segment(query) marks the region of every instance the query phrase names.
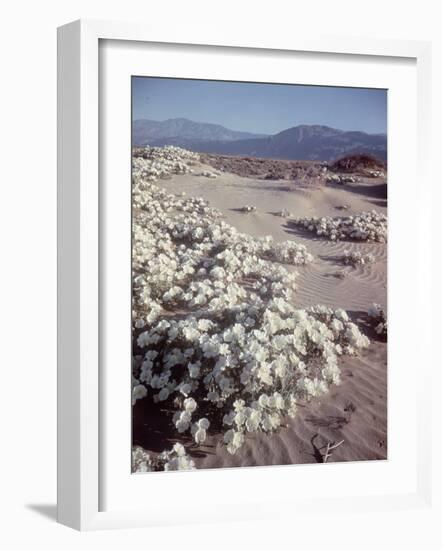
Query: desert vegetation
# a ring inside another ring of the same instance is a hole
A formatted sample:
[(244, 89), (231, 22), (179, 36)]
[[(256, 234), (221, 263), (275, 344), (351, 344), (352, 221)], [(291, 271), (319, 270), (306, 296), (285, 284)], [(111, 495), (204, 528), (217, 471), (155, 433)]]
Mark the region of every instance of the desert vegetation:
[(364, 255), (361, 251), (356, 251), (344, 250), (342, 258), (343, 263), (347, 265), (358, 266), (374, 263), (375, 259), (374, 255), (369, 253)]
[(351, 240), (383, 243), (387, 242), (387, 218), (385, 214), (372, 210), (373, 211), (342, 217), (329, 217), (325, 216), (319, 217), (295, 218), (290, 220), (290, 224), (296, 227), (301, 227), (308, 231), (315, 233), (318, 236), (335, 241), (342, 240)]
[(373, 303), (373, 305), (369, 308), (368, 313), (369, 320), (371, 325), (377, 334), (387, 340), (388, 326), (387, 315), (385, 311), (379, 304)]
[[(315, 259), (306, 246), (292, 238), (278, 242), (272, 236), (255, 237), (239, 231), (223, 219), (223, 214), (201, 197), (188, 195), (177, 188), (175, 193), (169, 193), (156, 184), (177, 174), (192, 174), (201, 159), (198, 154), (175, 147), (148, 147), (135, 149), (133, 159), (133, 403), (146, 398), (161, 410), (179, 438), (182, 434), (201, 446), (211, 434), (221, 434), (223, 443), (230, 454), (235, 454), (253, 433), (270, 434), (279, 430), (287, 418), (295, 416), (300, 405), (326, 394), (341, 381), (341, 359), (346, 356), (354, 356), (369, 346), (369, 340), (342, 308), (332, 308), (321, 305), (302, 307), (296, 306), (297, 274), (295, 267), (309, 266)], [(387, 240), (387, 221), (385, 215), (374, 211), (346, 217), (288, 218), (288, 223), (333, 241), (344, 239), (382, 243)], [(136, 472), (194, 468), (194, 463), (178, 442), (173, 448), (152, 456), (140, 447), (133, 449), (133, 468)], [(346, 263), (357, 265), (372, 261), (368, 254), (345, 253)], [(255, 212), (257, 208), (246, 205), (244, 212)], [(286, 218), (290, 213), (283, 209), (278, 215)], [(375, 323), (383, 323), (379, 313)]]
[(262, 158), (248, 157), (201, 153), (200, 156), (201, 161), (211, 166), (218, 171), (232, 173), (244, 177), (252, 177), (267, 180), (288, 180), (308, 183), (324, 181), (327, 173), (327, 164), (323, 162), (316, 163), (300, 161), (266, 159)]
[(189, 470), (195, 469), (195, 465), (192, 459), (187, 454), (183, 445), (179, 443), (176, 443), (171, 450), (165, 450), (156, 456), (152, 456), (141, 447), (135, 446), (132, 451), (132, 469), (133, 473), (143, 473), (155, 471), (166, 471)]
[(352, 154), (341, 157), (330, 164), (329, 167), (331, 171), (336, 172), (367, 174), (371, 175), (371, 172), (376, 172), (379, 176), (385, 176), (386, 166), (385, 162), (374, 156), (366, 154)]

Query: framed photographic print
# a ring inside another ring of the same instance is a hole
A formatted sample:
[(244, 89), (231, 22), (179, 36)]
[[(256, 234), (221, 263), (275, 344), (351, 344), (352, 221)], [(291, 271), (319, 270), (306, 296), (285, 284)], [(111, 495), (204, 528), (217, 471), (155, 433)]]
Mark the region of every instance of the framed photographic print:
[[(258, 39), (170, 37), (138, 25), (82, 21), (59, 28), (59, 368), (58, 453), (59, 521), (80, 530), (280, 516), (333, 506), (338, 510), (424, 505), (429, 497), (430, 478), (426, 419), (429, 404), (425, 396), (429, 360), (416, 380), (415, 365), (428, 352), (429, 251), (418, 244), (428, 231), (427, 206), (431, 190), (427, 177), (429, 44), (336, 38), (275, 40), (270, 46)], [(410, 228), (409, 211), (413, 212), (416, 228)], [(418, 261), (412, 262), (406, 249), (414, 251)]]

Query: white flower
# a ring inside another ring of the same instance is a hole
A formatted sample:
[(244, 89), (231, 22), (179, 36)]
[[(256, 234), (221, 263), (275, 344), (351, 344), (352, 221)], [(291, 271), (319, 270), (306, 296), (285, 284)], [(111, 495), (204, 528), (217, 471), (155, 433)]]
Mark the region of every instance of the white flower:
[(368, 310), (368, 315), (370, 319), (371, 324), (377, 334), (387, 339), (388, 330), (388, 326), (387, 315), (386, 313), (379, 304), (374, 303)]
[(242, 399), (237, 399), (233, 404), (234, 410), (237, 412), (243, 409), (245, 405), (245, 401)]
[(182, 411), (184, 412), (179, 413), (177, 418), (175, 418), (175, 425), (179, 433), (182, 433), (188, 430), (190, 426), (191, 415), (192, 414), (187, 411)]
[(259, 368), (258, 373), (258, 377), (263, 383), (267, 385), (271, 385), (273, 380), (270, 374), (270, 369), (269, 365), (264, 364)]
[(150, 455), (142, 448), (137, 446), (138, 447), (133, 447), (132, 452), (132, 471), (135, 473), (142, 473), (152, 471), (152, 463)]
[(183, 329), (183, 333), (186, 339), (190, 340), (190, 341), (199, 339), (200, 333), (196, 328), (190, 327), (186, 327)]
[(173, 451), (180, 457), (185, 456), (185, 449), (183, 445), (177, 442), (178, 443), (175, 443), (173, 447)]
[(265, 394), (261, 394), (258, 401), (260, 406), (264, 408), (264, 407), (268, 406), (268, 402), (269, 400), (267, 395)]
[(227, 445), (227, 449), (229, 453), (234, 454), (240, 448), (244, 441), (244, 437), (242, 433), (234, 430), (228, 430), (224, 435), (224, 441)]
[(133, 405), (137, 400), (144, 398), (147, 394), (147, 390), (145, 386), (141, 384), (137, 384), (139, 385), (134, 386), (132, 390), (132, 401)]
[(195, 364), (190, 363), (188, 366), (189, 374), (191, 378), (195, 378), (194, 379), (199, 377), (200, 369), (200, 365), (199, 363), (195, 363)]
[(160, 466), (166, 471), (189, 470), (194, 470), (195, 466), (194, 462), (188, 457), (184, 448), (180, 443), (176, 443), (171, 451), (164, 451), (161, 455)]
[(205, 441), (206, 437), (206, 430), (202, 429), (197, 429), (194, 434), (194, 438), (196, 443), (199, 444), (203, 443)]
[(246, 415), (244, 410), (241, 410), (236, 413), (235, 418), (234, 420), (237, 426), (237, 427), (241, 427), (244, 423), (246, 420)]
[(281, 410), (284, 409), (284, 400), (282, 396), (282, 395), (277, 392), (276, 391), (273, 395), (273, 399), (274, 407)]
[(184, 405), (185, 410), (190, 413), (192, 413), (196, 410), (197, 406), (197, 405), (196, 401), (193, 398), (189, 397), (191, 398), (186, 398), (183, 403)]
[(202, 418), (192, 425), (192, 434), (194, 437), (196, 443), (199, 444), (203, 443), (205, 441), (207, 434), (207, 430), (210, 426), (210, 422), (205, 418)]
[(210, 424), (209, 420), (205, 418), (201, 418), (198, 422), (199, 427), (205, 430), (206, 430), (209, 428)]
[(180, 419), (175, 425), (179, 433), (182, 433), (188, 430), (190, 426), (190, 424), (188, 421)]
[(182, 383), (179, 389), (179, 390), (183, 395), (187, 397), (192, 389), (190, 384), (186, 383)]
[(249, 432), (252, 432), (257, 430), (259, 426), (261, 418), (261, 413), (257, 410), (252, 409), (248, 409), (248, 414), (246, 422), (246, 427)]
[(205, 331), (209, 330), (212, 326), (213, 324), (210, 320), (204, 319), (200, 319), (198, 322), (198, 329), (201, 331)]
[(223, 423), (229, 426), (231, 426), (235, 420), (236, 414), (234, 411), (229, 411), (231, 412), (223, 416)]
[(344, 322), (347, 322), (349, 319), (348, 315), (345, 310), (341, 309), (337, 309), (334, 313), (337, 319), (338, 319)]
[(165, 401), (169, 396), (169, 390), (167, 387), (163, 387), (160, 391), (158, 395), (159, 402), (160, 401)]

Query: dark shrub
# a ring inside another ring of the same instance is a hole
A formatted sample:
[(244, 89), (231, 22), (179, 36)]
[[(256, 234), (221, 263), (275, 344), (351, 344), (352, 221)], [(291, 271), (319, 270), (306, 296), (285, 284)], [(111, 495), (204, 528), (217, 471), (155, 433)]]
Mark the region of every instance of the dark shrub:
[(374, 156), (366, 154), (354, 154), (352, 155), (347, 155), (336, 160), (330, 166), (330, 170), (338, 172), (347, 172), (352, 173), (364, 170), (386, 170), (386, 163)]

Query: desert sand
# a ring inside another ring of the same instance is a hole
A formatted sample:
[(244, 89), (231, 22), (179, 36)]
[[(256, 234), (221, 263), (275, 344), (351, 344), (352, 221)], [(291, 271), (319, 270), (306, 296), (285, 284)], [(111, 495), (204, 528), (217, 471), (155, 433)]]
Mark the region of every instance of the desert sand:
[[(181, 436), (169, 428), (164, 419), (143, 400), (134, 408), (134, 443), (154, 453), (178, 441), (182, 442), (198, 468), (210, 468), (323, 462), (327, 443), (344, 441), (332, 454), (328, 462), (387, 459), (387, 346), (367, 325), (367, 309), (375, 302), (387, 309), (387, 245), (379, 243), (333, 242), (289, 226), (286, 219), (275, 214), (283, 209), (288, 210), (293, 217), (350, 215), (373, 209), (386, 213), (387, 202), (385, 178), (362, 178), (358, 183), (332, 184), (255, 179), (218, 171), (216, 178), (210, 178), (199, 174), (214, 171), (213, 167), (201, 164), (195, 167), (194, 173), (174, 176), (170, 179), (158, 181), (158, 185), (170, 193), (183, 193), (203, 197), (224, 214), (225, 220), (242, 232), (258, 237), (269, 235), (280, 241), (293, 239), (306, 245), (315, 258), (314, 262), (306, 266), (286, 267), (299, 272), (296, 304), (301, 307), (322, 304), (335, 308), (344, 308), (352, 319), (370, 337), (371, 345), (357, 357), (344, 357), (341, 362), (342, 382), (325, 395), (301, 406), (296, 417), (286, 421), (285, 427), (273, 435), (256, 434), (247, 437), (245, 444), (235, 455), (229, 454), (221, 442), (221, 436), (211, 436), (202, 445), (196, 446), (190, 436)], [(375, 263), (356, 267), (343, 265), (338, 257), (345, 249), (374, 254)], [(239, 209), (246, 205), (254, 205), (257, 211), (245, 214)]]

